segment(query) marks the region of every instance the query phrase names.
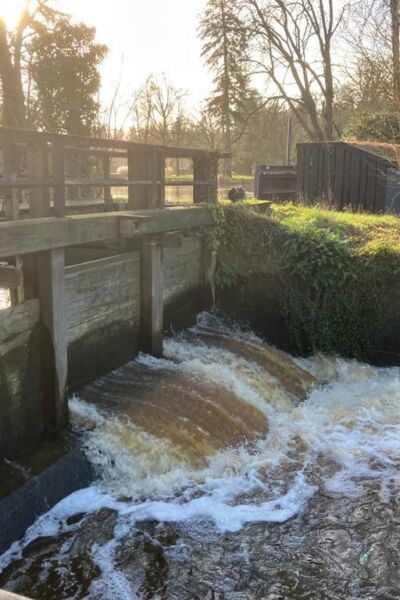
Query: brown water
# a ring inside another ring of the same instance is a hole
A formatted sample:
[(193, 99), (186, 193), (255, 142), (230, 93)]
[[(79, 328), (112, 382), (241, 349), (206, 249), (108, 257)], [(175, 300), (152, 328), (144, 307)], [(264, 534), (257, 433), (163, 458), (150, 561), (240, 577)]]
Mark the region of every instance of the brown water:
[(310, 599), (367, 600), (400, 598), (400, 476), (400, 369), (382, 369), (322, 356), (299, 361), (269, 346), (250, 333), (228, 325), (214, 316), (203, 315), (196, 329), (166, 341), (164, 360), (144, 356), (96, 382), (70, 401), (75, 426), (84, 428), (85, 449), (99, 476), (96, 484), (65, 499), (31, 528), (23, 539), (0, 558), (0, 586), (41, 599), (59, 598), (120, 599)]

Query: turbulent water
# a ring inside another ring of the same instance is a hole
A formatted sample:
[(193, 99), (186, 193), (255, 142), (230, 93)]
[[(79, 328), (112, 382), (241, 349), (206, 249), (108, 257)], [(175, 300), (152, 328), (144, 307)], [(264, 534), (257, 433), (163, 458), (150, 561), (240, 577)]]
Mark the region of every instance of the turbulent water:
[(37, 521), (22, 539), (0, 558), (0, 586), (38, 598), (141, 599), (355, 599), (400, 599), (400, 369), (380, 369), (354, 362), (324, 357), (297, 360), (265, 344), (251, 333), (229, 326), (215, 316), (202, 315), (196, 328), (166, 341), (162, 361), (144, 356), (92, 384), (69, 401), (74, 425), (83, 430), (85, 449), (99, 476), (95, 485), (70, 496)]

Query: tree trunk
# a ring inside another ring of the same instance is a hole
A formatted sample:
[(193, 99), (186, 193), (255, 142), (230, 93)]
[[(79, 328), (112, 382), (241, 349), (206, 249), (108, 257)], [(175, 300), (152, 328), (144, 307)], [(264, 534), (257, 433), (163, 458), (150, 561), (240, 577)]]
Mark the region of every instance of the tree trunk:
[(393, 75), (393, 89), (394, 101), (396, 109), (400, 110), (400, 17), (399, 13), (400, 9), (400, 0), (390, 0), (392, 32), (392, 53)]
[[(223, 104), (223, 125), (224, 147), (224, 151), (231, 154), (232, 149), (231, 119), (229, 90), (230, 84), (230, 78), (228, 62), (228, 55), (229, 51), (226, 27), (225, 0), (221, 0), (221, 9), (223, 38), (224, 60), (224, 76), (223, 95), (224, 99)], [(229, 157), (224, 160), (223, 174), (227, 177), (232, 177), (232, 158)]]
[(325, 92), (325, 122), (324, 126), (325, 132), (325, 141), (332, 141), (334, 133), (333, 115), (334, 95), (334, 88), (332, 64), (330, 46), (327, 45), (324, 58)]
[(3, 125), (7, 127), (16, 128), (20, 128), (24, 127), (26, 119), (24, 94), (22, 84), (20, 69), (14, 66), (8, 40), (6, 25), (3, 19), (0, 18), (0, 78), (3, 95)]

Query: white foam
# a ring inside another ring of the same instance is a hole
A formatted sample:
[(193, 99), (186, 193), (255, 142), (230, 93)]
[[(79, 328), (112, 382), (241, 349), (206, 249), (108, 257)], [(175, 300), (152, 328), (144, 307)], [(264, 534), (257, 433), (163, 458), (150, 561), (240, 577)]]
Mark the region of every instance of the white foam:
[[(400, 487), (400, 370), (376, 368), (349, 361), (320, 356), (296, 362), (319, 378), (320, 385), (312, 390), (307, 400), (298, 406), (283, 400), (283, 393), (277, 382), (269, 378), (263, 394), (259, 380), (269, 376), (258, 366), (224, 350), (176, 339), (167, 341), (165, 347), (167, 359), (159, 360), (143, 356), (137, 361), (148, 368), (181, 370), (232, 390), (243, 400), (258, 407), (269, 417), (268, 436), (249, 447), (229, 448), (209, 457), (205, 468), (194, 469), (168, 441), (148, 434), (122, 416), (110, 416), (75, 397), (69, 402), (75, 424), (94, 428), (86, 434), (86, 451), (101, 475), (98, 485), (71, 495), (35, 523), (20, 544), (16, 544), (0, 561), (0, 568), (16, 557), (27, 543), (41, 535), (53, 535), (68, 528), (66, 520), (75, 514), (109, 507), (119, 512), (113, 544), (92, 550), (94, 559), (103, 571), (102, 581), (94, 583), (92, 593), (106, 598), (129, 592), (134, 598), (134, 590), (124, 576), (107, 570), (115, 549), (115, 540), (122, 538), (139, 520), (180, 521), (207, 519), (222, 531), (237, 531), (245, 524), (253, 521), (282, 522), (305, 510), (310, 497), (322, 486), (328, 493), (353, 496), (363, 494), (372, 481), (379, 486), (382, 501), (387, 501)], [(313, 477), (313, 466), (330, 462), (330, 468), (319, 470), (318, 483)], [(117, 499), (128, 495), (132, 498), (129, 502)]]

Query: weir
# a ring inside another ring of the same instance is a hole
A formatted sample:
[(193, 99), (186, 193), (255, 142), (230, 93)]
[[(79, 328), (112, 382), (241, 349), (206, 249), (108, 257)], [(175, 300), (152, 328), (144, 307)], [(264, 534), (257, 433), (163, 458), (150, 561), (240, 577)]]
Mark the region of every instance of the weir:
[[(140, 350), (155, 356), (161, 356), (164, 330), (190, 323), (209, 297), (210, 275), (209, 259), (202, 232), (212, 221), (206, 206), (167, 207), (165, 201), (165, 160), (172, 157), (191, 160), (193, 164), (193, 181), (174, 181), (173, 185), (193, 187), (193, 204), (217, 201), (217, 172), (219, 155), (197, 149), (141, 145), (127, 142), (0, 129), (0, 147), (3, 165), (0, 192), (4, 196), (0, 224), (0, 288), (10, 291), (11, 306), (0, 313), (0, 458), (9, 457), (47, 433), (60, 430), (68, 424), (67, 394), (131, 359)], [(112, 163), (116, 160), (127, 163), (127, 178), (112, 174)], [(127, 202), (112, 198), (116, 190), (127, 189)]]

